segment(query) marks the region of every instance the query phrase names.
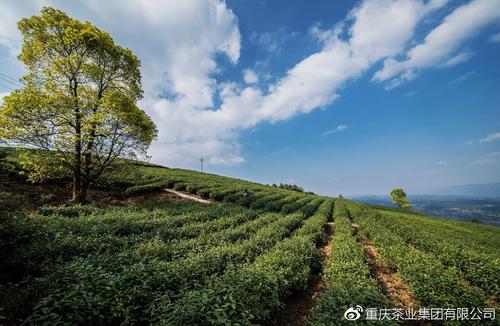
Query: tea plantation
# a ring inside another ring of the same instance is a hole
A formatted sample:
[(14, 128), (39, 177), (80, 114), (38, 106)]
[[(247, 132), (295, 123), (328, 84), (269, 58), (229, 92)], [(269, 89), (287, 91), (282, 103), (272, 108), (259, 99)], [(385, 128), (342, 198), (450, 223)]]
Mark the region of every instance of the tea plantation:
[[(279, 315), (288, 312), (290, 300), (297, 298), (313, 306), (292, 324), (334, 325), (354, 323), (344, 318), (345, 311), (354, 306), (381, 308), (479, 308), (482, 313), (498, 310), (500, 298), (500, 229), (493, 226), (441, 220), (398, 210), (378, 208), (342, 199), (334, 199), (215, 175), (136, 163), (131, 169), (107, 174), (95, 187), (113, 189), (125, 197), (148, 193), (158, 193), (167, 188), (209, 199), (211, 204), (182, 200), (170, 200), (152, 197), (133, 206), (116, 206), (99, 203), (84, 205), (46, 205), (24, 210), (22, 204), (15, 206), (16, 194), (2, 192), (0, 233), (0, 324), (162, 324), (166, 325), (255, 324), (279, 324)], [(400, 283), (400, 292), (390, 291), (394, 279)], [(389, 324), (398, 322), (388, 319), (379, 323)], [(496, 323), (485, 319), (478, 323)], [(367, 323), (363, 316), (357, 323)]]

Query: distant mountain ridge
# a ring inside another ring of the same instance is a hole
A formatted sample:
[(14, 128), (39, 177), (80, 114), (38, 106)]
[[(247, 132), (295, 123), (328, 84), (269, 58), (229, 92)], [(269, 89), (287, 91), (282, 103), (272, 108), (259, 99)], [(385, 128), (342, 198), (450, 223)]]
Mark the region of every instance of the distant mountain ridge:
[[(470, 221), (477, 220), (483, 223), (500, 226), (500, 199), (490, 198), (476, 198), (464, 196), (436, 195), (410, 195), (409, 198), (412, 205), (412, 211), (420, 212), (427, 215), (439, 217), (448, 218), (465, 221)], [(352, 198), (352, 199), (374, 205), (396, 207), (392, 202), (389, 196), (364, 196)]]
[(425, 189), (418, 190), (413, 192), (409, 192), (409, 195), (423, 195), (446, 196), (460, 196), (474, 198), (493, 198), (500, 199), (500, 182), (496, 183), (470, 184), (435, 188)]

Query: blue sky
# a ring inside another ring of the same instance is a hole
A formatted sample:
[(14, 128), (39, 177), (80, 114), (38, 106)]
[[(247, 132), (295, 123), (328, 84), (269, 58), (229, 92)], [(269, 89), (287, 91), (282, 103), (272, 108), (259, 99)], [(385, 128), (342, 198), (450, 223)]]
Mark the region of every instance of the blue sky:
[[(353, 2), (341, 1), (248, 1), (244, 0), (168, 1), (82, 1), (68, 2), (55, 0), (14, 2), (1, 0), (0, 5), (0, 72), (17, 79), (25, 72), (15, 57), (21, 41), (14, 24), (19, 18), (38, 13), (43, 5), (56, 6), (76, 18), (89, 21), (109, 32), (118, 44), (130, 47), (141, 58), (145, 97), (141, 105), (154, 119), (160, 130), (159, 139), (151, 148), (152, 161), (175, 167), (198, 168), (200, 155), (208, 157), (207, 171), (268, 183), (291, 182), (321, 194), (387, 194), (393, 187), (402, 187), (410, 192), (420, 189), (460, 184), (495, 182), (500, 180), (500, 20), (500, 0), (449, 1), (445, 0), (368, 0)], [(13, 84), (0, 79), (0, 95), (8, 94)]]

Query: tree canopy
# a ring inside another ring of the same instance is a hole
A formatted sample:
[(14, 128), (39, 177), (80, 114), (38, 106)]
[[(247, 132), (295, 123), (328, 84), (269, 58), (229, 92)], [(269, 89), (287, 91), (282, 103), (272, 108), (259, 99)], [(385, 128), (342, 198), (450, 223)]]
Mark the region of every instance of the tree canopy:
[(142, 97), (140, 62), (130, 49), (116, 45), (110, 35), (87, 22), (81, 22), (54, 8), (44, 7), (40, 15), (22, 19), (17, 25), (23, 36), (22, 50), (19, 57), (29, 72), (23, 77), (24, 87), (14, 91), (6, 97), (0, 111), (0, 139), (9, 143), (36, 149), (22, 156), (22, 163), (29, 169), (31, 180), (40, 180), (54, 174), (70, 173), (73, 177), (73, 201), (84, 201), (90, 183), (111, 167), (118, 157), (136, 158), (146, 154), (147, 149), (157, 134), (156, 126), (147, 114), (136, 105)]
[(401, 188), (397, 188), (393, 190), (390, 192), (393, 203), (397, 204), (400, 208), (406, 209), (410, 209), (412, 207), (409, 201), (405, 192)]
[(299, 192), (304, 192), (304, 190), (303, 188), (299, 186), (294, 184), (280, 183), (279, 185), (273, 184), (272, 186), (274, 187), (291, 190)]

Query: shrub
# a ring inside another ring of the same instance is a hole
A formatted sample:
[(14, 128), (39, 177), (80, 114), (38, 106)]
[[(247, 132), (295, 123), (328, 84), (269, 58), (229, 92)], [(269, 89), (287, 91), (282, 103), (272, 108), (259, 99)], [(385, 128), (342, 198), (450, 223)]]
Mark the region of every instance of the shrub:
[(174, 185), (174, 190), (178, 191), (182, 191), (186, 190), (187, 187), (186, 183), (180, 182), (179, 182)]
[(209, 197), (214, 200), (217, 201), (222, 201), (224, 198), (224, 193), (220, 191), (211, 191)]
[(164, 188), (168, 188), (166, 182), (162, 181), (161, 181), (156, 182), (147, 184), (137, 185), (130, 187), (125, 190), (124, 195), (128, 196), (138, 194), (154, 192), (163, 190)]
[(198, 193), (198, 195), (205, 199), (208, 199), (210, 196), (210, 190), (208, 189), (199, 189), (197, 193)]
[(191, 194), (197, 194), (198, 187), (196, 185), (188, 184), (186, 187), (186, 191)]

